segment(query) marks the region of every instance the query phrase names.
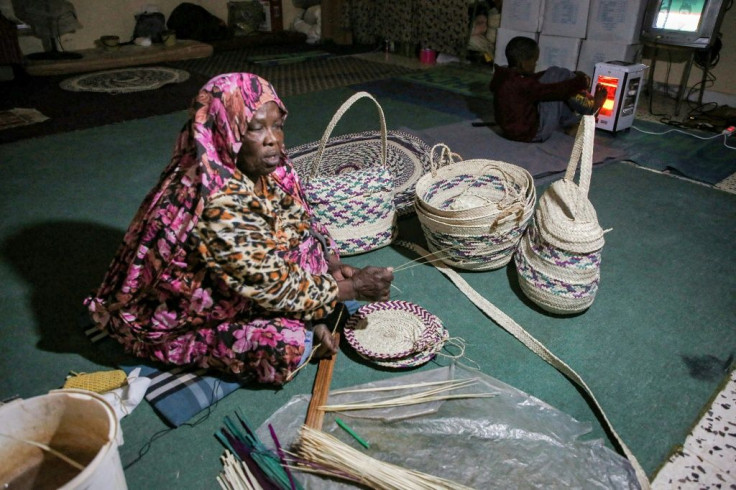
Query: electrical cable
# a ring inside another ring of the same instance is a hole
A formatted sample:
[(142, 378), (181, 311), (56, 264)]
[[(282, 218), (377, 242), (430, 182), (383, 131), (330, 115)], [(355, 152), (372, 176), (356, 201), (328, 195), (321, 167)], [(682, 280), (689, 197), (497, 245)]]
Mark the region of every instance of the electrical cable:
[(730, 149), (736, 150), (736, 147), (727, 144), (727, 139), (733, 134), (733, 130), (725, 130), (718, 134), (706, 137), (697, 135), (689, 132), (678, 129), (670, 129), (666, 131), (662, 132), (656, 132), (644, 130), (632, 125), (631, 128), (636, 130), (642, 133), (652, 135), (665, 135), (672, 132), (676, 132), (680, 133), (702, 140), (710, 140), (718, 138), (722, 136), (723, 138), (723, 146)]
[[(170, 428), (163, 429), (153, 434), (140, 448), (136, 457), (124, 466), (124, 470), (127, 470), (142, 459), (148, 452), (151, 448), (154, 442), (173, 431), (177, 429), (177, 427), (168, 427)], [(188, 422), (180, 425), (179, 427), (188, 426), (186, 427), (194, 428), (209, 418), (212, 412), (217, 406), (220, 400), (215, 398), (221, 383), (221, 379), (216, 379), (213, 385), (210, 403), (202, 415), (198, 419), (193, 422)]]

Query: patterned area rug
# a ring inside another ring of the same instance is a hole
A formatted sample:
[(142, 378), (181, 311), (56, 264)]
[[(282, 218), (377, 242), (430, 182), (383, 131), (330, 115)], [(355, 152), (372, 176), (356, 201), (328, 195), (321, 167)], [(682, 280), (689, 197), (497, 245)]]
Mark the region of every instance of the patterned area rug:
[(652, 482), (652, 490), (677, 490), (699, 489), (736, 488), (736, 469), (733, 464), (736, 459), (736, 446), (732, 443), (736, 435), (736, 427), (733, 409), (736, 405), (736, 371), (732, 371), (728, 383), (716, 397), (710, 407), (687, 437), (684, 444), (674, 452)]
[(64, 80), (60, 83), (60, 87), (65, 90), (79, 92), (97, 92), (113, 94), (119, 94), (151, 90), (157, 89), (168, 84), (184, 82), (189, 78), (189, 73), (183, 70), (163, 67), (133, 67), (127, 68), (103, 71), (85, 74)]
[(266, 65), (253, 63), (249, 61), (254, 55), (247, 51), (224, 51), (204, 59), (187, 60), (169, 64), (193, 73), (199, 73), (212, 77), (218, 74), (244, 71), (257, 74), (272, 83), (281, 97), (319, 91), (337, 87), (341, 87), (370, 81), (406, 75), (417, 71), (412, 68), (364, 60), (354, 56), (337, 56), (319, 59), (310, 59), (297, 63)]

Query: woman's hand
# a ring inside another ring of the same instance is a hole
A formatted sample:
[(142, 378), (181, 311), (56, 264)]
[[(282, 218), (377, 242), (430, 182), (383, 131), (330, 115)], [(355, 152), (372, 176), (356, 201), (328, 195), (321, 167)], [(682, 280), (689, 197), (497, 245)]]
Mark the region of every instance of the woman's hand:
[(313, 345), (316, 347), (312, 358), (317, 359), (327, 358), (337, 353), (338, 346), (328, 328), (324, 323), (316, 324), (313, 330)]
[(343, 281), (351, 278), (358, 269), (352, 266), (342, 263), (336, 255), (332, 254), (329, 257), (328, 272), (338, 281)]
[(341, 281), (338, 279), (339, 292), (339, 299), (344, 300), (353, 299), (373, 301), (387, 301), (390, 297), (390, 289), (393, 278), (393, 268), (388, 268), (370, 266), (360, 269), (354, 268), (349, 272), (350, 276)]

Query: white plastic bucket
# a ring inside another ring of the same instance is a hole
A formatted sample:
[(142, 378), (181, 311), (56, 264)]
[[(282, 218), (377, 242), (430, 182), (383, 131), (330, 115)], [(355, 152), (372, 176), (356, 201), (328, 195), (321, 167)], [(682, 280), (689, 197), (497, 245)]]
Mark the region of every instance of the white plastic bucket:
[[(118, 420), (113, 409), (106, 400), (95, 393), (83, 390), (56, 390), (44, 395), (24, 400), (18, 400), (0, 406), (0, 450), (0, 487), (16, 489), (47, 489), (126, 490), (127, 486), (118, 450), (118, 444), (122, 439)], [(35, 442), (46, 445), (82, 465), (84, 469), (80, 470), (47, 451), (25, 441)]]

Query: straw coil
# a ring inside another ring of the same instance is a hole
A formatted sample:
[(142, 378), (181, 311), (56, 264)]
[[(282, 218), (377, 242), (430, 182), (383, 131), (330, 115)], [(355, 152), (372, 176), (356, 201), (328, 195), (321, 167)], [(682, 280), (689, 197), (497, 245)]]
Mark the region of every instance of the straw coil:
[(420, 178), (416, 186), (415, 209), (430, 250), (436, 252), (443, 250), (442, 259), (447, 265), (468, 270), (487, 270), (500, 268), (509, 263), (533, 212), (536, 201), (536, 191), (532, 176), (523, 168), (506, 162), (482, 159), (463, 160), (442, 143), (432, 148), (431, 172)]

